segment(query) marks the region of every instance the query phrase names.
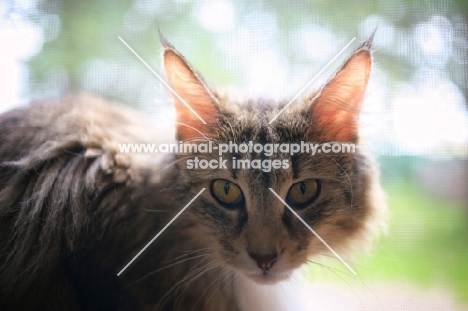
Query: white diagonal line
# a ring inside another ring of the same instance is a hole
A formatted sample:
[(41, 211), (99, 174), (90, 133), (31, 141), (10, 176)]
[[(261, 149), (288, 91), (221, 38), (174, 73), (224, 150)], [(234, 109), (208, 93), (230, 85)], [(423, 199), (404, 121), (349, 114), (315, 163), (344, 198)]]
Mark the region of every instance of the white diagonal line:
[(333, 254), (338, 259), (355, 275), (357, 275), (357, 273), (336, 253), (319, 235), (301, 218), (284, 200), (271, 188), (268, 189), (288, 208), (305, 226), (326, 246)]
[(345, 49), (349, 47), (351, 44), (356, 38), (355, 36), (351, 41), (330, 60), (321, 71), (320, 71), (313, 77), (311, 81), (300, 90), (295, 97), (292, 98), (285, 107), (284, 107), (270, 120), (268, 124), (270, 124), (282, 113), (293, 103), (293, 101), (299, 97), (301, 93), (305, 91), (315, 80), (318, 76), (322, 74), (334, 61), (339, 55), (343, 53)]
[(117, 275), (118, 276), (124, 272), (153, 242), (181, 215), (195, 200), (206, 188), (202, 188), (198, 194), (187, 203), (188, 204), (172, 218), (160, 232), (156, 234), (156, 235), (144, 248), (137, 254), (134, 257)]
[(200, 116), (183, 98), (170, 86), (142, 59), (126, 42), (126, 41), (119, 36), (118, 37), (118, 38), (135, 56), (153, 73), (170, 91), (188, 108), (192, 113), (196, 115), (201, 122), (206, 125), (207, 124)]

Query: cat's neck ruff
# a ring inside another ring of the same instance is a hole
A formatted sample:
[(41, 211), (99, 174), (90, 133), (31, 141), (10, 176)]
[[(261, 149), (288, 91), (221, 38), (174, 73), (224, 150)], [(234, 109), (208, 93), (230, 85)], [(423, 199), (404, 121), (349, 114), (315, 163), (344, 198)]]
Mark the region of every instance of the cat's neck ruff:
[(257, 311), (310, 311), (314, 310), (327, 311), (349, 311), (356, 310), (349, 299), (339, 292), (323, 286), (315, 285), (305, 279), (304, 274), (298, 268), (288, 280), (283, 281), (270, 285), (262, 285), (239, 273), (234, 286), (238, 305), (242, 311), (256, 310)]
[(305, 282), (300, 272), (296, 272), (287, 280), (269, 285), (263, 285), (259, 284), (245, 276), (239, 273), (235, 283), (236, 297), (241, 310), (244, 311), (250, 310), (267, 311), (289, 311), (306, 310), (304, 302), (299, 290), (301, 286)]

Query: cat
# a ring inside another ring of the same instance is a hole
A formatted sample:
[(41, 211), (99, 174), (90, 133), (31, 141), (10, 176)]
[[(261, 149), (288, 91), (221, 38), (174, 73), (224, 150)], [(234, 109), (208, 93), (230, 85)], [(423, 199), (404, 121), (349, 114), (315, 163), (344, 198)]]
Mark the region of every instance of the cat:
[[(263, 154), (231, 152), (223, 154), (220, 160), (226, 160), (227, 169), (188, 169), (187, 161), (191, 159), (219, 159), (219, 152), (160, 153), (144, 154), (119, 152), (119, 143), (159, 143), (167, 141), (165, 134), (152, 130), (152, 124), (138, 113), (124, 106), (90, 94), (65, 95), (61, 99), (35, 102), (0, 115), (0, 310), (299, 310), (305, 307), (291, 297), (298, 294), (288, 286), (281, 287), (312, 257), (329, 254), (329, 250), (273, 192), (277, 193), (328, 245), (342, 255), (366, 245), (385, 227), (386, 205), (373, 159), (364, 149), (359, 135), (358, 120), (372, 65), (371, 38), (357, 48), (322, 88), (295, 102), (278, 114), (288, 101), (235, 100), (207, 85), (181, 54), (163, 38), (163, 64), (168, 84), (177, 95), (173, 96), (177, 117), (175, 142), (205, 143), (252, 142), (264, 144), (311, 142), (322, 144), (327, 142), (356, 143), (356, 152), (334, 154), (276, 153), (267, 158)], [(231, 164), (234, 159), (280, 159), (288, 166), (270, 170), (235, 168)], [(121, 270), (203, 188), (207, 189), (123, 271)]]

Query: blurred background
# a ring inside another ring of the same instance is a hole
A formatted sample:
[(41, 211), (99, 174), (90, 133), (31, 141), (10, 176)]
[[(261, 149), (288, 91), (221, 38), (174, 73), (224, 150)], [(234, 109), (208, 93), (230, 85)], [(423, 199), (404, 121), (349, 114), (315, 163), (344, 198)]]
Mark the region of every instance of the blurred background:
[(276, 98), (292, 97), (305, 85), (355, 36), (355, 41), (313, 84), (310, 89), (319, 87), (351, 52), (377, 28), (373, 47), (375, 63), (361, 121), (365, 142), (378, 157), (382, 172), (382, 183), (387, 192), (391, 211), (389, 233), (380, 239), (370, 257), (359, 258), (353, 262), (359, 277), (352, 276), (335, 260), (319, 261), (327, 266), (312, 265), (307, 269), (312, 282), (329, 283), (366, 310), (468, 310), (468, 116), (467, 109), (468, 79), (468, 4), (467, 0), (359, 1), (317, 0), (313, 1), (247, 1), (219, 0), (189, 1), (127, 0), (121, 1), (21, 0), (0, 2), (0, 112), (36, 99), (55, 97), (67, 92), (84, 90), (115, 99), (147, 112), (160, 127), (169, 125), (174, 114), (168, 92), (160, 82), (124, 45), (117, 37), (124, 39), (156, 72), (161, 73), (158, 27), (210, 84), (223, 87), (234, 85), (250, 96)]

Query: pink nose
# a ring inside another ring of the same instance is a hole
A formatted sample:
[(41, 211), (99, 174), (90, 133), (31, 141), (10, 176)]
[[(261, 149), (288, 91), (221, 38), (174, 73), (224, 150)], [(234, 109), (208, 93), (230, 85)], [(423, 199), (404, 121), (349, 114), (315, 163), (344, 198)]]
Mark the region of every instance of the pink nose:
[(266, 270), (271, 268), (275, 263), (277, 260), (278, 255), (276, 253), (272, 254), (259, 254), (249, 253), (250, 257), (256, 261), (259, 268)]

